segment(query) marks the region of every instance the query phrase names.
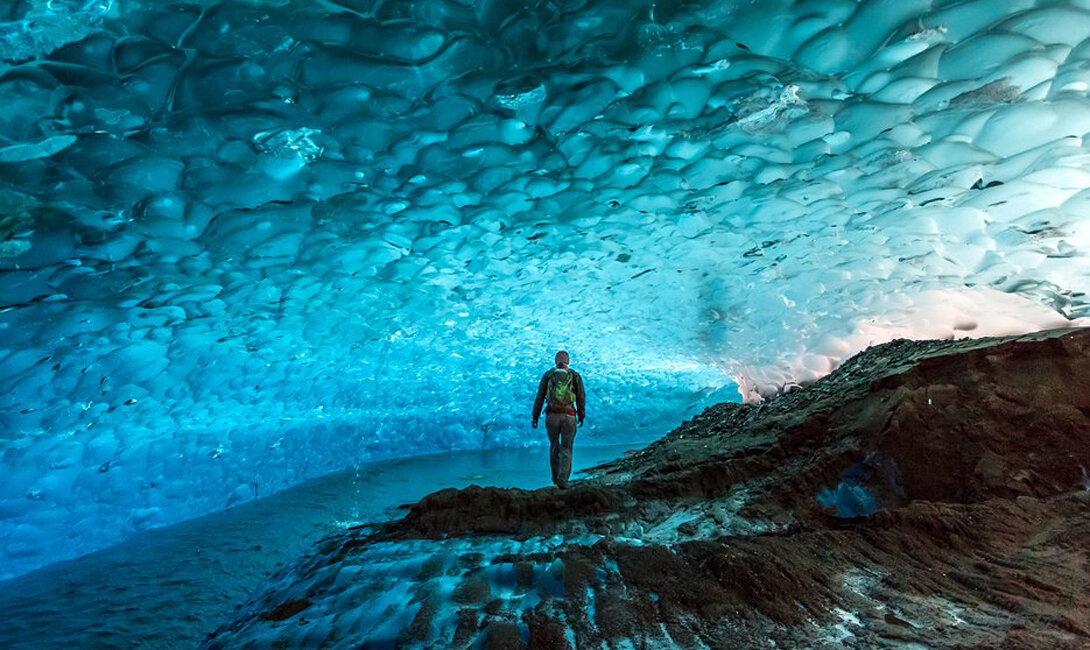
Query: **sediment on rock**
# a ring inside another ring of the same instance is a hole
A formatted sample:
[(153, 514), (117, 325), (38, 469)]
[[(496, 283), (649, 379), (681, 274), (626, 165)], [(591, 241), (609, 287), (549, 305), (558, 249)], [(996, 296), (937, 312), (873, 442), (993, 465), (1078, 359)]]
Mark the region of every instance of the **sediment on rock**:
[[(1013, 338), (970, 341), (899, 341), (867, 350), (824, 379), (757, 405), (718, 404), (641, 451), (601, 467), (566, 491), (474, 488), (440, 491), (413, 505), (401, 520), (327, 540), (320, 556), (290, 572), (207, 642), (207, 648), (241, 647), (254, 638), (297, 639), (320, 618), (329, 629), (320, 636), (330, 648), (389, 641), (400, 647), (612, 648), (620, 644), (684, 647), (814, 647), (899, 648), (912, 643), (937, 648), (1077, 648), (1090, 646), (1086, 536), (1090, 531), (1090, 330), (1065, 330)], [(279, 619), (301, 601), (313, 603), (295, 619)], [(400, 598), (387, 592), (399, 580)]]

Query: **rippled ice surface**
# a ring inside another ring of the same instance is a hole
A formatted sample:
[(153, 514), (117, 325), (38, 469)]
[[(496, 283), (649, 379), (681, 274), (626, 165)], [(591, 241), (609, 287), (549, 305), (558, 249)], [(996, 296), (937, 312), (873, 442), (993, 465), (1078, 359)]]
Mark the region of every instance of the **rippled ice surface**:
[(0, 576), (14, 575), (118, 542), (128, 534), (205, 514), (365, 460), (444, 450), (526, 445), (532, 386), (557, 348), (571, 348), (592, 402), (588, 425), (602, 440), (625, 441), (636, 425), (665, 431), (715, 390), (750, 398), (822, 376), (855, 351), (895, 337), (979, 336), (1068, 325), (1090, 313), (1090, 3), (1086, 0), (421, 0), (24, 0), (0, 3), (0, 480)]
[[(0, 647), (9, 650), (66, 650), (90, 648), (138, 650), (193, 648), (232, 613), (273, 569), (307, 552), (319, 537), (337, 527), (372, 521), (396, 513), (391, 508), (415, 500), (437, 489), (475, 484), (534, 489), (549, 485), (547, 450), (536, 448), (443, 454), (364, 465), (358, 469), (313, 480), (264, 499), (162, 529), (144, 532), (115, 547), (0, 583)], [(630, 446), (582, 447), (576, 446), (576, 468), (587, 467), (614, 458)]]

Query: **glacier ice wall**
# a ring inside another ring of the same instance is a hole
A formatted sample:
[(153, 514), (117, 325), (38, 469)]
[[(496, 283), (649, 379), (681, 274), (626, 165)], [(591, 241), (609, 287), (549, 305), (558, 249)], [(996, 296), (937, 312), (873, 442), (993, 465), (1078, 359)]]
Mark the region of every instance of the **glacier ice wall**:
[(0, 578), (113, 542), (125, 533), (230, 505), (366, 458), (473, 446), (525, 443), (529, 392), (554, 348), (569, 347), (588, 379), (594, 436), (611, 441), (667, 425), (704, 394), (735, 381), (747, 397), (822, 375), (859, 348), (897, 336), (983, 335), (1056, 326), (1087, 315), (1087, 250), (1090, 246), (1090, 3), (1085, 0), (725, 0), (679, 3), (618, 0), (547, 2), (481, 1), (21, 0), (0, 9)]

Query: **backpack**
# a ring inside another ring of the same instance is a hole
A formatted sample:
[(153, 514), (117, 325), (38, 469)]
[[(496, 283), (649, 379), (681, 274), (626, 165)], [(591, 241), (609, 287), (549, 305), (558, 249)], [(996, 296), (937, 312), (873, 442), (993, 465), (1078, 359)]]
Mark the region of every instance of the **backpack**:
[(567, 369), (556, 369), (550, 374), (547, 391), (549, 409), (555, 412), (569, 413), (573, 411), (573, 405), (575, 401), (574, 373)]

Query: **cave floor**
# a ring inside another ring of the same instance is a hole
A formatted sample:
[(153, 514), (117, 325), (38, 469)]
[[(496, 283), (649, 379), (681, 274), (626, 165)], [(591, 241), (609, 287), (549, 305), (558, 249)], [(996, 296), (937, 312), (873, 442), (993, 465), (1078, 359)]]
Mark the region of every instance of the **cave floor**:
[[(224, 511), (136, 535), (119, 545), (0, 583), (0, 646), (9, 650), (34, 649), (109, 648), (144, 649), (193, 648), (230, 615), (274, 569), (311, 551), (316, 540), (338, 528), (395, 516), (399, 505), (411, 503), (436, 490), (473, 484), (536, 489), (549, 484), (547, 448), (537, 448), (458, 452), (376, 462), (309, 482)], [(617, 457), (640, 444), (593, 447), (576, 445), (575, 470), (586, 468)]]

